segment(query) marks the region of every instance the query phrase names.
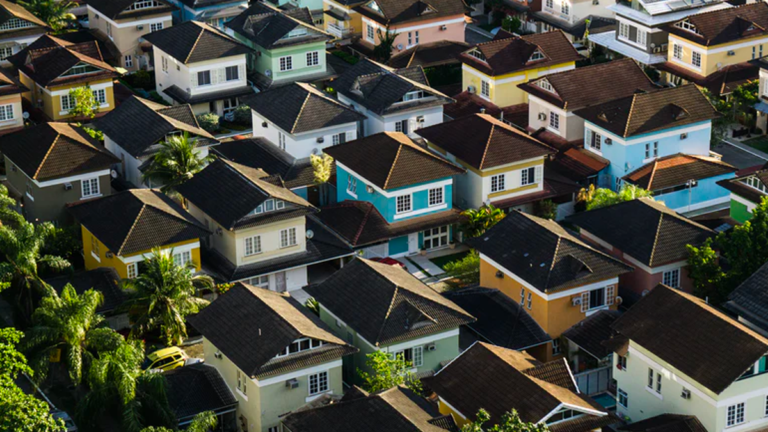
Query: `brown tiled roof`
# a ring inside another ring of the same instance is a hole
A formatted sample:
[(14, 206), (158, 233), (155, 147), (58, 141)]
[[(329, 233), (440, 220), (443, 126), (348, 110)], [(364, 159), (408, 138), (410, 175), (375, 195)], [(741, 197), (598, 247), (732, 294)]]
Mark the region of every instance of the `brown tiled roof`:
[(678, 87), (660, 89), (650, 92), (637, 94), (602, 104), (588, 107), (576, 111), (576, 115), (621, 137), (627, 137), (690, 124), (711, 120), (720, 116), (708, 100), (695, 85), (690, 84)]
[(523, 128), (527, 127), (528, 121), (529, 106), (527, 103), (508, 106), (506, 107), (499, 107), (489, 101), (484, 99), (478, 95), (467, 91), (464, 91), (454, 96), (455, 102), (448, 104), (444, 106), (444, 115), (452, 119), (456, 119), (466, 116), (483, 113), (510, 122)]
[(386, 190), (395, 189), (415, 184), (439, 180), (451, 176), (464, 173), (463, 169), (417, 145), (403, 133), (395, 132), (384, 132), (327, 148), (323, 151), (330, 155), (337, 161), (380, 188)]
[(677, 154), (657, 159), (626, 175), (622, 179), (648, 190), (655, 191), (686, 184), (687, 180), (701, 180), (735, 172), (736, 168), (720, 160), (711, 157), (695, 155)]
[(611, 310), (600, 310), (577, 323), (564, 332), (562, 336), (574, 343), (580, 348), (600, 361), (601, 360), (613, 353), (605, 347), (602, 342), (609, 339), (613, 332), (610, 326), (621, 314), (619, 311)]
[(22, 85), (18, 79), (10, 74), (10, 70), (0, 68), (0, 96), (4, 96), (8, 95), (17, 94), (29, 91), (26, 87)]
[(675, 63), (667, 61), (663, 63), (654, 65), (655, 68), (665, 71), (705, 88), (714, 94), (719, 95), (726, 95), (731, 93), (739, 86), (746, 82), (758, 79), (759, 75), (760, 66), (751, 62), (744, 62), (725, 66), (707, 76), (695, 73), (690, 70)]
[[(561, 30), (544, 33), (509, 38), (499, 39), (479, 44), (473, 48), (479, 50), (487, 60), (484, 62), (468, 54), (469, 50), (462, 53), (459, 57), (462, 62), (490, 76), (497, 76), (530, 69), (548, 67), (575, 61), (582, 58)], [(531, 57), (538, 49), (544, 56), (542, 60), (529, 61)]]
[(32, 13), (20, 5), (6, 0), (0, 0), (0, 11), (3, 11), (0, 15), (0, 24), (4, 24), (8, 20), (15, 18), (35, 24), (42, 27), (47, 27), (47, 24), (38, 18)]
[(395, 68), (406, 68), (416, 66), (420, 66), (424, 68), (460, 63), (456, 57), (462, 52), (466, 51), (472, 45), (459, 41), (443, 40), (425, 44), (420, 44), (396, 54), (389, 60), (388, 65)]
[(42, 181), (65, 177), (107, 169), (119, 160), (89, 136), (81, 129), (65, 123), (50, 122), (45, 123), (4, 136), (0, 148), (4, 154), (30, 178), (35, 180)]
[(619, 427), (618, 430), (624, 432), (707, 432), (707, 430), (696, 417), (691, 415), (669, 414), (662, 414), (660, 415)]
[(695, 26), (697, 32), (687, 31), (673, 24), (667, 25), (665, 28), (668, 32), (701, 45), (708, 46), (718, 45), (768, 34), (768, 4), (758, 2), (749, 4), (690, 15), (684, 21), (688, 21)]
[(555, 153), (554, 149), (518, 130), (486, 114), (475, 114), (417, 130), (416, 133), (435, 145), (452, 154), (458, 159), (477, 169), (487, 169), (523, 160), (546, 156)]
[[(753, 173), (748, 173), (735, 178), (718, 181), (717, 184), (733, 193), (754, 203), (759, 204), (766, 195), (754, 188), (744, 183), (743, 180), (754, 175), (765, 184), (768, 179), (768, 171), (764, 170), (759, 170)], [(766, 179), (762, 181), (761, 177)]]
[[(368, 2), (353, 8), (357, 12), (382, 24), (388, 24), (393, 25), (421, 21), (425, 21), (454, 16), (459, 15), (463, 16), (465, 3), (461, 0), (372, 0)], [(376, 11), (367, 5), (374, 1), (379, 6), (380, 12)]]
[[(639, 91), (649, 91), (659, 88), (648, 77), (632, 58), (623, 59), (547, 75), (517, 86), (521, 89), (558, 107), (568, 110), (574, 110), (597, 104), (608, 102), (618, 98), (629, 96)], [(537, 84), (545, 80), (552, 86), (553, 92), (546, 90)], [(604, 79), (611, 76), (611, 85), (605, 85)]]
[(591, 176), (596, 175), (610, 164), (610, 161), (599, 156), (594, 153), (582, 148), (572, 148), (557, 154), (550, 165), (558, 172), (574, 181), (581, 181)]
[(716, 394), (720, 394), (744, 373), (752, 365), (768, 352), (768, 339), (741, 323), (729, 317), (695, 296), (660, 284), (640, 300), (612, 325), (613, 329), (630, 340), (630, 344), (637, 344), (681, 372), (688, 377)]
[(183, 23), (144, 35), (144, 39), (183, 64), (187, 64), (246, 54), (253, 52), (250, 48), (219, 30), (207, 24), (195, 21), (188, 21)]

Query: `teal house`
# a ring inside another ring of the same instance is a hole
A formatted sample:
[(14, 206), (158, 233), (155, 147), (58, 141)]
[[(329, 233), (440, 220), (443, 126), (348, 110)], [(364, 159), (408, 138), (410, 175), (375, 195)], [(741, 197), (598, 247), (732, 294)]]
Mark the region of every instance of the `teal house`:
[(321, 283), (304, 289), (318, 302), (320, 318), (338, 337), (357, 348), (359, 352), (343, 358), (343, 379), (348, 385), (361, 383), (357, 369), (371, 373), (366, 364), (367, 356), (376, 351), (383, 351), (393, 356), (400, 355), (411, 364), (411, 372), (419, 378), (430, 376), (459, 355), (459, 327), (477, 321), (473, 316), (417, 279), (401, 267), (358, 258), (348, 264)]
[(173, 14), (174, 21), (180, 22), (193, 21), (191, 20), (204, 22), (223, 31), (226, 22), (243, 12), (248, 6), (248, 0), (168, 0), (168, 2), (179, 8)]
[(337, 204), (323, 208), (318, 217), (328, 226), (343, 238), (354, 248), (363, 251), (363, 256), (372, 258), (397, 257), (448, 247), (453, 243), (454, 225), (459, 221), (460, 211), (453, 207), (453, 175), (466, 173), (464, 169), (419, 146), (401, 132), (383, 132), (363, 138), (325, 148), (324, 152), (334, 157), (336, 168), (336, 182)]

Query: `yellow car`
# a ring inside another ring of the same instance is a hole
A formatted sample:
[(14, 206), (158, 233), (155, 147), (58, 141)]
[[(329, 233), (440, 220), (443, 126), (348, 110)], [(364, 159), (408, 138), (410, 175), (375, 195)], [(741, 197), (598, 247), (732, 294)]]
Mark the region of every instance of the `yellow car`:
[(185, 365), (187, 357), (183, 350), (177, 347), (170, 347), (168, 348), (160, 349), (148, 355), (142, 366), (143, 370), (154, 369), (158, 369), (162, 371), (167, 371), (181, 367)]

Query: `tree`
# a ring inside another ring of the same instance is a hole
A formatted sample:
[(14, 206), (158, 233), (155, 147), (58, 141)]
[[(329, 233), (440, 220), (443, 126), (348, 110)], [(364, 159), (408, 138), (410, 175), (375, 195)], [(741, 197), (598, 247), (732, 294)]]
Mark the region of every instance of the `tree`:
[(522, 25), (522, 21), (516, 16), (511, 16), (507, 15), (502, 21), (502, 29), (508, 32), (513, 33), (517, 33), (519, 29), (520, 29)]
[(70, 1), (44, 0), (31, 0), (25, 1), (19, 0), (18, 3), (43, 21), (47, 23), (56, 34), (67, 28), (69, 25), (77, 20), (76, 16), (69, 11), (78, 5)]
[(315, 184), (318, 185), (320, 192), (320, 203), (325, 205), (327, 197), (327, 184), (332, 174), (333, 163), (334, 161), (332, 157), (327, 154), (323, 154), (322, 156), (310, 155), (310, 162), (313, 168), (313, 175)]
[[(186, 432), (207, 432), (213, 430), (218, 424), (217, 418), (211, 410), (197, 414), (187, 427)], [(173, 432), (172, 430), (164, 427), (155, 427), (151, 426), (141, 430), (141, 432)]]
[(122, 281), (131, 298), (125, 304), (133, 321), (130, 337), (139, 337), (148, 332), (159, 329), (165, 342), (169, 345), (179, 345), (187, 336), (185, 320), (186, 315), (197, 313), (210, 302), (196, 296), (197, 290), (214, 288), (214, 282), (208, 275), (193, 275), (194, 264), (190, 262), (185, 266), (180, 266), (175, 263), (171, 252), (165, 252), (157, 248), (152, 251), (152, 256), (144, 262), (138, 277)]
[(595, 189), (594, 184), (587, 188), (582, 188), (577, 195), (577, 202), (581, 202), (585, 203), (587, 211), (600, 208), (605, 207), (619, 203), (645, 197), (652, 197), (652, 192), (639, 187), (635, 185), (625, 183), (618, 192), (605, 188), (601, 188)]
[(399, 33), (392, 32), (389, 25), (387, 25), (382, 33), (382, 28), (378, 28), (377, 31), (379, 42), (374, 48), (373, 55), (379, 62), (385, 63), (389, 61), (391, 57), (394, 44)]
[(89, 85), (85, 85), (87, 86), (70, 89), (69, 94), (70, 99), (74, 102), (71, 108), (69, 109), (68, 114), (74, 117), (82, 117), (93, 118), (98, 111), (98, 104), (94, 94)]
[(179, 186), (190, 179), (214, 159), (211, 155), (202, 156), (198, 150), (198, 139), (191, 139), (186, 132), (181, 136), (175, 135), (160, 143), (160, 148), (143, 174), (142, 181), (161, 186), (161, 190), (165, 193), (172, 192)]
[(461, 229), (467, 237), (472, 238), (480, 236), (497, 223), (503, 219), (506, 215), (503, 210), (498, 209), (492, 205), (488, 205), (477, 209), (471, 209), (465, 210), (462, 214), (465, 218), (461, 225)]
[(480, 409), (477, 414), (475, 421), (464, 426), (461, 430), (463, 432), (549, 432), (547, 425), (542, 423), (525, 422), (521, 420), (517, 411), (513, 409), (503, 415), (500, 422), (489, 428), (484, 428), (484, 424), (490, 421), (490, 415), (484, 409)]
[(471, 250), (469, 254), (459, 260), (446, 264), (445, 269), (448, 274), (459, 281), (458, 286), (464, 286), (479, 282), (480, 276), (480, 264), (479, 255), (476, 250)]
[(541, 217), (545, 219), (553, 220), (557, 218), (557, 213), (558, 205), (549, 199), (545, 199), (537, 202), (534, 205), (535, 212), (536, 216)]
[(367, 355), (366, 365), (373, 371), (372, 375), (366, 372), (358, 369), (358, 374), (363, 380), (363, 389), (370, 393), (388, 389), (400, 385), (407, 384), (417, 392), (421, 385), (409, 371), (412, 367), (412, 363), (405, 360), (402, 353), (393, 356), (383, 351), (376, 351)]

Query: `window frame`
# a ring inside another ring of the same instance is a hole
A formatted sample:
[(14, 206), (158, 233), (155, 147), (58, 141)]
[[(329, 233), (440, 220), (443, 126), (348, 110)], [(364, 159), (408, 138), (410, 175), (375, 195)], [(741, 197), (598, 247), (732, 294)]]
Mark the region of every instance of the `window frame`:
[[(206, 70), (202, 71), (198, 71), (197, 74), (197, 87), (202, 87), (212, 85), (212, 77), (211, 70)], [(203, 83), (202, 77), (206, 77), (207, 75), (207, 83)]]
[[(444, 188), (443, 186), (435, 188), (430, 188), (428, 191), (428, 206), (430, 207), (437, 206), (441, 205), (445, 203), (444, 196)], [(435, 199), (433, 202), (433, 198)], [(439, 197), (439, 201), (437, 200)]]
[[(745, 402), (740, 402), (735, 404), (728, 406), (726, 410), (726, 428), (733, 427), (745, 423)], [(732, 415), (731, 411), (733, 408), (733, 420), (730, 419)], [(738, 420), (740, 416), (740, 421)]]
[[(624, 390), (619, 388), (618, 390), (617, 388), (617, 403), (624, 408), (628, 408), (628, 393)], [(623, 398), (623, 403), (622, 400), (622, 396)]]
[(281, 249), (286, 248), (297, 246), (298, 244), (297, 230), (296, 227), (291, 227), (279, 231), (280, 246)]
[(536, 167), (530, 167), (521, 170), (521, 186), (525, 186), (533, 184), (536, 184)]
[(15, 106), (12, 104), (7, 104), (3, 105), (0, 105), (0, 122), (15, 120), (15, 114), (13, 106)]
[[(662, 283), (672, 288), (680, 289), (681, 268), (677, 268), (672, 270), (664, 271), (662, 275)], [(676, 280), (677, 284), (673, 285), (671, 283)], [(666, 283), (669, 275), (669, 283)]]
[[(261, 235), (256, 235), (254, 236), (248, 237), (244, 239), (244, 257), (249, 257), (262, 253)], [(249, 247), (251, 252), (249, 254)], [(249, 246), (249, 240), (250, 241), (250, 248)]]
[(505, 179), (505, 174), (503, 173), (497, 175), (491, 176), (490, 180), (491, 184), (491, 193), (504, 191), (506, 190)]
[(289, 71), (293, 70), (292, 61), (292, 56), (288, 55), (290, 56), (284, 56), (279, 58), (279, 70), (282, 72)]
[[(309, 396), (313, 396), (328, 392), (330, 388), (329, 384), (328, 371), (322, 371), (317, 373), (309, 375), (308, 378), (308, 390)], [(313, 379), (317, 381), (313, 385)], [(313, 392), (313, 386), (317, 389)], [(324, 388), (322, 387), (324, 382)]]
[(486, 80), (481, 80), (481, 96), (488, 98), (490, 98), (490, 82)]
[(691, 65), (697, 68), (701, 68), (702, 56), (700, 52), (696, 51), (692, 51), (691, 58)]
[(315, 66), (319, 65), (319, 52), (317, 51), (306, 52), (306, 60), (307, 67)]
[[(85, 199), (86, 198), (95, 197), (101, 195), (100, 191), (99, 176), (81, 180), (81, 198)], [(86, 193), (86, 189), (88, 189), (89, 193)]]
[[(395, 205), (396, 214), (403, 214), (408, 213), (413, 211), (413, 203), (412, 194), (402, 194), (404, 195), (399, 195), (395, 197), (395, 201), (396, 207)], [(400, 204), (402, 199), (402, 205)]]
[[(241, 80), (240, 79), (239, 72), (240, 72), (239, 67), (238, 65), (232, 65), (234, 66), (229, 66), (225, 67), (225, 78), (226, 82), (237, 81)], [(230, 78), (230, 72), (232, 71), (232, 72), (231, 76), (234, 78)]]
[(549, 123), (548, 128), (559, 132), (560, 128), (559, 129), (560, 123), (560, 117), (559, 113), (554, 112), (550, 112), (549, 119)]
[(126, 276), (128, 279), (132, 279), (137, 277), (138, 275), (138, 263), (128, 263), (126, 267)]

